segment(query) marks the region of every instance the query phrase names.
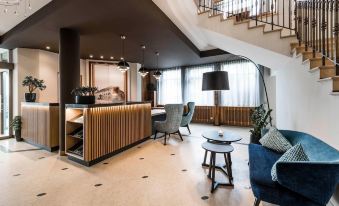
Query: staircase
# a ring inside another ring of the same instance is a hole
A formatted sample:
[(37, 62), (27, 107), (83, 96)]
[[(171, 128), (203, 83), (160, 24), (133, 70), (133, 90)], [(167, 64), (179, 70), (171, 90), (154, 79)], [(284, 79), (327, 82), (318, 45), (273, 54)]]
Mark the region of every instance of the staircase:
[[(339, 5), (338, 1), (306, 0), (197, 0), (198, 14), (207, 29), (217, 32), (265, 49), (293, 58), (300, 58), (300, 64), (309, 67), (309, 72), (319, 72), (319, 82), (327, 81), (331, 81), (332, 87), (331, 95), (339, 95), (339, 40), (338, 36), (339, 28), (339, 20), (338, 15)], [(249, 35), (255, 36), (255, 38), (249, 38)]]

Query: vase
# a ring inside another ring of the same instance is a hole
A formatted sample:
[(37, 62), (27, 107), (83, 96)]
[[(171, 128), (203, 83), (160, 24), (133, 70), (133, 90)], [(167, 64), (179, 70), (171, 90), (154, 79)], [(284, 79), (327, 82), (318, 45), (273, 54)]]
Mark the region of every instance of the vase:
[(17, 142), (19, 142), (23, 140), (21, 137), (21, 130), (16, 130), (14, 131), (15, 135), (15, 138)]
[(75, 96), (75, 103), (78, 104), (95, 104), (95, 96)]
[(28, 102), (35, 102), (36, 100), (36, 93), (25, 93), (25, 101)]
[(261, 137), (259, 135), (259, 137), (252, 134), (251, 133), (250, 139), (250, 143), (253, 144), (260, 144), (259, 140), (260, 140)]

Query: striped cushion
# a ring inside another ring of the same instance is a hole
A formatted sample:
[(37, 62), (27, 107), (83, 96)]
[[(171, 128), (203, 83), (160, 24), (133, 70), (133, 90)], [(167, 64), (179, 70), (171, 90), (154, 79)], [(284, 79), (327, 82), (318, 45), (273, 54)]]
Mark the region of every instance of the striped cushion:
[(292, 148), (292, 146), (288, 140), (275, 128), (273, 127), (272, 126), (269, 130), (259, 141), (263, 146), (279, 153), (283, 153)]
[(301, 144), (297, 144), (290, 149), (284, 154), (279, 158), (273, 166), (271, 172), (272, 179), (273, 181), (277, 181), (277, 179), (276, 166), (278, 162), (292, 162), (305, 161), (309, 161), (309, 160), (303, 149), (302, 145)]

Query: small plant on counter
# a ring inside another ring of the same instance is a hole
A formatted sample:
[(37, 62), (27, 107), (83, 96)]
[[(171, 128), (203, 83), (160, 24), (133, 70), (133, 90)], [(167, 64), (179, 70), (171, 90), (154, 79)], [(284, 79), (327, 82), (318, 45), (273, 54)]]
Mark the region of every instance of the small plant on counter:
[(14, 130), (15, 134), (16, 141), (22, 141), (21, 135), (21, 131), (22, 125), (21, 116), (15, 116), (11, 123), (10, 124), (10, 128)]
[(44, 80), (40, 80), (31, 76), (26, 76), (22, 83), (22, 86), (27, 87), (28, 87), (28, 92), (30, 93), (25, 93), (25, 98), (26, 102), (35, 102), (36, 98), (36, 93), (32, 93), (37, 89), (38, 89), (42, 91), (46, 89), (46, 84), (45, 86)]
[(75, 96), (75, 100), (76, 104), (94, 104), (95, 102), (95, 94), (98, 90), (97, 87), (83, 86), (81, 87), (80, 87), (73, 89), (71, 93)]
[(259, 144), (259, 141), (261, 137), (261, 133), (262, 129), (266, 128), (266, 127), (270, 122), (272, 118), (271, 119), (271, 114), (272, 110), (271, 109), (267, 111), (266, 110), (264, 107), (264, 105), (263, 104), (250, 111), (251, 112), (250, 117), (253, 124), (253, 128), (254, 129), (250, 130), (251, 135), (250, 142), (252, 143)]

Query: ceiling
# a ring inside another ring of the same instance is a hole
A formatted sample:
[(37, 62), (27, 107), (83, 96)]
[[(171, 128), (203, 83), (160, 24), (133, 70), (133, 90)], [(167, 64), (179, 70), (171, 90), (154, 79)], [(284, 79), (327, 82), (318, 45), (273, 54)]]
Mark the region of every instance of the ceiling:
[(100, 59), (100, 56), (104, 56), (104, 59), (109, 60), (111, 56), (118, 60), (121, 56), (121, 44), (120, 35), (123, 34), (127, 36), (125, 44), (125, 60), (132, 62), (141, 62), (141, 50), (140, 45), (146, 45), (145, 66), (149, 68), (156, 68), (156, 59), (155, 52), (160, 51), (159, 64), (159, 68), (167, 68), (176, 66), (191, 65), (220, 61), (234, 57), (222, 51), (223, 55), (216, 55), (221, 53), (220, 51), (215, 52), (201, 52), (173, 23), (151, 0), (102, 0), (98, 1), (88, 0), (54, 0), (9, 31), (2, 35), (0, 47), (10, 49), (22, 47), (27, 48), (45, 49), (47, 46), (51, 47), (51, 51), (58, 52), (59, 32), (59, 28), (71, 28), (79, 31), (80, 35), (81, 48), (80, 49), (82, 58), (88, 59), (89, 55), (93, 54), (95, 59)]
[[(51, 1), (52, 0), (30, 0), (31, 5), (31, 9), (28, 8), (28, 0), (25, 2), (27, 0), (23, 0), (19, 7), (13, 6), (10, 7), (0, 6), (0, 35), (2, 35), (10, 30), (24, 20), (40, 9)], [(18, 10), (17, 14), (14, 14), (14, 11)], [(4, 13), (5, 9), (7, 9), (7, 13)]]

